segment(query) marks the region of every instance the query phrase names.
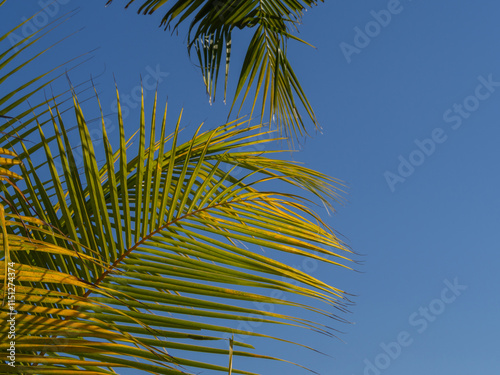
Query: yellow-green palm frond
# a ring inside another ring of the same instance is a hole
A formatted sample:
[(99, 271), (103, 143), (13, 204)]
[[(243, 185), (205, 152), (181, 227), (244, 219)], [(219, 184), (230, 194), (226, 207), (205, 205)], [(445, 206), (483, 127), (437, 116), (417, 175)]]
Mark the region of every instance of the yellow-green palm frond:
[[(37, 363), (33, 352), (25, 361), (52, 370), (56, 367), (105, 373), (107, 368), (131, 367), (154, 373), (178, 373), (193, 368), (227, 371), (227, 367), (195, 360), (190, 353), (208, 353), (233, 356), (232, 365), (237, 366), (237, 357), (273, 358), (252, 353), (252, 347), (238, 340), (238, 334), (287, 341), (261, 332), (236, 329), (234, 322), (253, 321), (266, 325), (278, 324), (293, 329), (310, 329), (332, 336), (332, 329), (317, 321), (258, 308), (262, 304), (283, 305), (290, 311), (307, 310), (317, 315), (341, 319), (349, 301), (347, 293), (279, 260), (281, 252), (338, 267), (350, 268), (352, 254), (335, 233), (310, 207), (310, 201), (301, 197), (309, 195), (329, 205), (339, 197), (341, 185), (335, 180), (296, 163), (278, 159), (275, 154), (280, 151), (246, 152), (241, 148), (275, 140), (270, 132), (240, 120), (206, 131), (199, 128), (188, 142), (179, 142), (181, 115), (170, 126), (165, 109), (157, 124), (157, 99), (147, 127), (145, 105), (143, 99), (137, 151), (131, 155), (120, 110), (118, 149), (114, 151), (103, 123), (104, 165), (99, 166), (81, 105), (74, 93), (74, 118), (82, 144), (83, 173), (79, 170), (67, 131), (67, 120), (54, 100), (48, 111), (50, 119), (43, 125), (36, 119), (40, 143), (29, 150), (23, 142), (20, 168), (25, 184), (20, 190), (5, 189), (14, 198), (27, 197), (38, 216), (38, 224), (10, 225), (11, 260), (21, 266), (16, 271), (25, 286), (33, 275), (59, 280), (51, 284), (47, 279), (33, 279), (37, 287), (31, 296), (26, 289), (20, 294), (23, 306), (42, 297), (54, 304), (51, 310), (22, 308), (29, 322), (32, 315), (65, 321), (76, 308), (75, 322), (100, 326), (107, 333), (66, 338), (80, 349), (71, 352), (56, 344), (44, 352)], [(48, 338), (35, 332), (29, 333), (28, 325), (22, 336), (47, 347)], [(214, 343), (235, 335), (234, 348), (220, 349)], [(17, 204), (18, 215), (29, 217), (32, 211), (28, 205)], [(122, 357), (123, 352), (140, 359), (135, 365)], [(167, 137), (166, 129), (173, 126), (176, 130)], [(273, 290), (287, 297), (274, 297)], [(294, 194), (285, 192), (287, 186), (294, 190)], [(110, 349), (102, 354), (96, 347)], [(232, 373), (249, 373), (234, 368)], [(52, 223), (48, 229), (40, 223)], [(160, 138), (154, 138), (158, 127)], [(157, 352), (165, 354), (160, 360)]]

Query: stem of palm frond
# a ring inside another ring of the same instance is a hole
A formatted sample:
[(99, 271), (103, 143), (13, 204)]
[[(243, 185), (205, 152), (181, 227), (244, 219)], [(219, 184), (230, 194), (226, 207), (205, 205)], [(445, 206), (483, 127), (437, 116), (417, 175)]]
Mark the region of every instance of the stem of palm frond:
[(232, 335), (232, 336), (229, 340), (229, 360), (228, 371), (228, 375), (231, 375), (232, 373), (233, 354), (234, 340), (234, 335)]

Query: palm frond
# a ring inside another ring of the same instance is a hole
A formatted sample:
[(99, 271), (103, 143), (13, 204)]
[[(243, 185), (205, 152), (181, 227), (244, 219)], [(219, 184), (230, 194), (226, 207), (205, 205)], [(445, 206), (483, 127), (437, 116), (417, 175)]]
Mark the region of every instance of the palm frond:
[[(239, 114), (251, 90), (255, 89), (251, 112), (255, 111), (258, 99), (262, 101), (259, 109), (262, 123), (267, 113), (270, 125), (275, 122), (282, 133), (290, 137), (308, 134), (301, 113), (303, 109), (315, 127), (320, 128), (313, 110), (287, 57), (287, 45), (289, 39), (310, 45), (293, 34), (298, 28), (304, 11), (318, 4), (318, 0), (298, 0), (292, 1), (274, 0), (270, 1), (254, 0), (235, 0), (231, 1), (211, 0), (180, 0), (173, 2), (165, 0), (141, 0), (138, 13), (151, 14), (163, 7), (171, 4), (162, 20), (161, 25), (168, 29), (172, 25), (174, 32), (182, 24), (189, 21), (188, 44), (189, 54), (194, 49), (199, 63), (210, 102), (215, 100), (220, 70), (224, 70), (224, 102), (226, 101), (233, 32), (237, 29), (253, 29), (253, 36), (248, 46), (245, 58), (241, 68), (231, 108), (231, 113), (240, 98)], [(137, 0), (128, 0), (127, 7)]]
[[(313, 330), (333, 337), (332, 329), (317, 321), (256, 308), (262, 303), (286, 306), (341, 320), (349, 301), (347, 293), (276, 259), (273, 253), (286, 253), (350, 269), (349, 250), (308, 206), (309, 201), (297, 195), (261, 187), (287, 185), (328, 203), (338, 198), (341, 186), (333, 179), (300, 165), (272, 157), (274, 150), (259, 154), (239, 151), (242, 146), (270, 142), (278, 138), (262, 139), (260, 126), (247, 126), (247, 121), (238, 120), (207, 131), (197, 130), (190, 141), (179, 143), (180, 115), (175, 121), (175, 132), (166, 137), (167, 119), (165, 107), (160, 125), (161, 139), (155, 139), (157, 98), (154, 100), (149, 129), (146, 129), (146, 110), (143, 102), (137, 154), (128, 156), (123, 119), (119, 117), (120, 135), (118, 151), (114, 151), (104, 128), (103, 137), (106, 162), (100, 167), (77, 96), (73, 94), (74, 111), (83, 151), (83, 175), (78, 172), (67, 131), (68, 127), (55, 101), (48, 108), (54, 136), (48, 138), (41, 126), (37, 126), (45, 162), (51, 177), (44, 182), (30, 152), (23, 148), (21, 171), (26, 183), (22, 193), (40, 213), (40, 222), (50, 222), (54, 229), (48, 230), (30, 224), (26, 230), (18, 225), (9, 227), (11, 244), (22, 242), (11, 254), (13, 261), (22, 265), (17, 271), (22, 285), (36, 285), (33, 294), (22, 294), (23, 314), (65, 320), (74, 313), (76, 321), (101, 327), (106, 333), (74, 338), (70, 342), (79, 348), (73, 352), (53, 344), (36, 359), (32, 352), (24, 361), (52, 369), (56, 366), (107, 373), (106, 368), (131, 367), (154, 373), (179, 373), (189, 368), (229, 371), (226, 367), (191, 359), (189, 352), (201, 352), (233, 356), (232, 365), (238, 356), (277, 359), (250, 352), (248, 346), (235, 340), (233, 344), (248, 350), (219, 349), (213, 344), (232, 335), (244, 335), (286, 341), (281, 338), (235, 328), (231, 322), (248, 321)], [(43, 335), (30, 331), (28, 326), (22, 334), (45, 346)], [(29, 301), (37, 301), (44, 290), (47, 309), (29, 307)], [(53, 153), (60, 155), (62, 175), (57, 174)], [(133, 365), (119, 356), (125, 353), (140, 359)], [(19, 215), (29, 216), (28, 206), (17, 204)], [(271, 290), (281, 291), (286, 298), (269, 297)], [(287, 298), (292, 295), (318, 303), (306, 303)], [(232, 172), (239, 167), (245, 172), (238, 177)], [(261, 247), (270, 250), (269, 255), (258, 254)], [(145, 347), (135, 350), (131, 346), (140, 344)], [(29, 247), (25, 239), (28, 235), (32, 238)], [(233, 373), (250, 373), (233, 368)], [(53, 299), (57, 295), (66, 302)]]

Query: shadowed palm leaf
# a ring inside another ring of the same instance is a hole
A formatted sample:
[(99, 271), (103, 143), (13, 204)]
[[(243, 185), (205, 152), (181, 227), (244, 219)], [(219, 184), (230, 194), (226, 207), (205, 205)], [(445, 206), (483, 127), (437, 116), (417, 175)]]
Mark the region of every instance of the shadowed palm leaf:
[[(231, 111), (241, 96), (240, 111), (252, 87), (256, 87), (252, 107), (252, 113), (256, 106), (259, 97), (262, 101), (260, 109), (262, 123), (266, 110), (271, 124), (275, 117), (280, 130), (289, 136), (307, 133), (297, 102), (300, 102), (315, 126), (319, 126), (312, 108), (295, 74), (287, 57), (287, 43), (290, 38), (300, 42), (308, 44), (291, 33), (300, 23), (304, 10), (318, 4), (318, 0), (296, 0), (292, 1), (274, 0), (269, 1), (255, 0), (234, 0), (230, 1), (216, 0), (179, 0), (175, 1), (161, 0), (139, 0), (142, 5), (138, 8), (140, 13), (151, 14), (163, 6), (172, 4), (163, 18), (161, 25), (168, 27), (172, 25), (175, 31), (184, 21), (190, 20), (188, 39), (188, 51), (195, 49), (207, 91), (211, 100), (215, 99), (219, 71), (223, 69), (225, 74), (224, 93), (224, 102), (226, 97), (232, 38), (232, 34), (235, 28), (242, 29), (248, 28), (253, 30), (253, 36), (249, 44), (239, 76)], [(137, 0), (129, 0), (127, 7)]]

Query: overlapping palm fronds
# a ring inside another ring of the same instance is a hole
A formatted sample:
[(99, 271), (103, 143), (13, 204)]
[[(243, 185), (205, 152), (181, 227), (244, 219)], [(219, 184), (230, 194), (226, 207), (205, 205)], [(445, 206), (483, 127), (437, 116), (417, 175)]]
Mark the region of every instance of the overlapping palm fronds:
[[(47, 84), (43, 77), (19, 86), (0, 101), (0, 115), (6, 120), (0, 127), (0, 151), (5, 157), (1, 158), (0, 185), (3, 208), (0, 213), (1, 235), (0, 265), (1, 299), (7, 301), (0, 309), (0, 317), (5, 323), (9, 318), (11, 300), (15, 307), (15, 371), (27, 374), (114, 374), (125, 368), (156, 374), (192, 373), (204, 369), (244, 374), (252, 373), (238, 368), (238, 357), (289, 361), (260, 354), (250, 345), (238, 339), (239, 335), (286, 341), (257, 330), (251, 332), (235, 328), (240, 321), (259, 322), (265, 326), (278, 325), (296, 330), (309, 329), (332, 336), (332, 330), (320, 321), (282, 313), (307, 311), (309, 316), (341, 318), (349, 301), (347, 293), (279, 260), (279, 252), (307, 258), (333, 266), (349, 268), (351, 254), (330, 228), (309, 206), (307, 196), (328, 205), (338, 198), (340, 184), (335, 180), (298, 164), (278, 159), (272, 151), (260, 152), (240, 151), (245, 147), (275, 140), (269, 132), (240, 120), (206, 131), (200, 127), (188, 141), (180, 141), (181, 115), (171, 122), (155, 98), (150, 115), (142, 98), (136, 151), (129, 147), (132, 138), (127, 138), (117, 90), (119, 136), (114, 150), (102, 120), (104, 164), (98, 163), (85, 115), (76, 92), (72, 88), (70, 104), (75, 116), (65, 115), (57, 95), (25, 111), (19, 105)], [(0, 77), (18, 77), (19, 68), (4, 72), (14, 50), (0, 54)], [(78, 164), (68, 132), (75, 127), (81, 141), (82, 163)], [(3, 324), (0, 333), (2, 352), (10, 345), (10, 326)], [(287, 307), (270, 311), (258, 308), (260, 303)], [(201, 353), (213, 354), (213, 360), (201, 360), (196, 356)], [(0, 372), (9, 372), (13, 369), (6, 363), (0, 365)], [(9, 282), (15, 286), (15, 298), (7, 289)], [(217, 356), (224, 356), (226, 365), (217, 364)], [(278, 291), (287, 298), (274, 297), (272, 291)], [(285, 192), (291, 188), (301, 196)]]

